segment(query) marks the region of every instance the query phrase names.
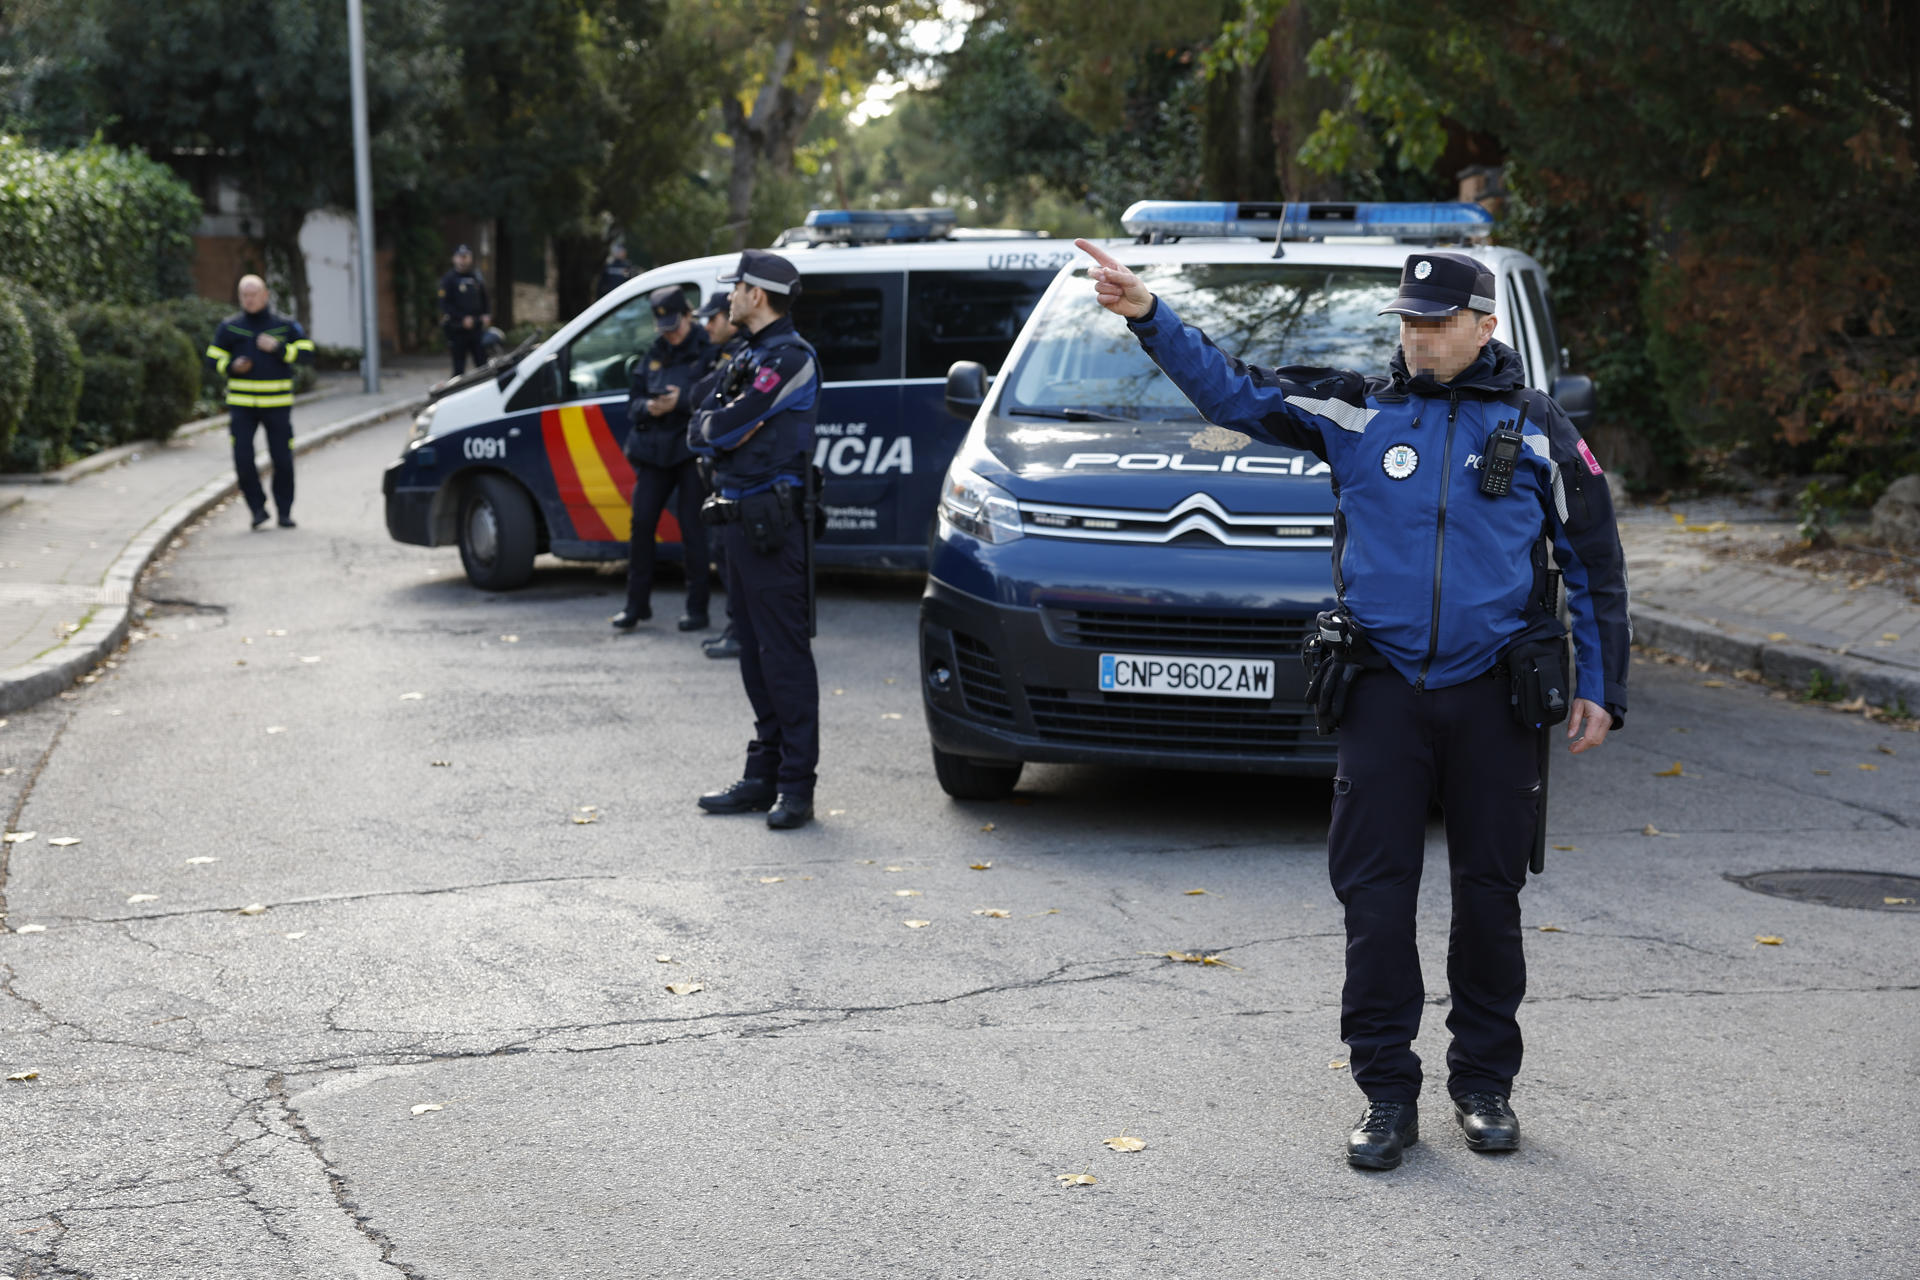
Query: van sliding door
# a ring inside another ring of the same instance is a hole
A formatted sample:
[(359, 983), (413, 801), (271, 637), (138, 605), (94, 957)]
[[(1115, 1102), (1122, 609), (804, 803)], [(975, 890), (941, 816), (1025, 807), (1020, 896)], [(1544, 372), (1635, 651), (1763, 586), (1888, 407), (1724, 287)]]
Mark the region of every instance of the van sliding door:
[[(822, 543), (828, 563), (890, 564), (878, 549), (898, 545), (898, 509), (903, 480), (915, 472), (916, 460), (900, 433), (903, 283), (899, 272), (806, 274), (793, 313), (796, 330), (817, 349), (824, 383), (817, 418), (815, 461), (826, 477), (823, 496), (827, 527)], [(865, 555), (854, 548), (874, 548)]]

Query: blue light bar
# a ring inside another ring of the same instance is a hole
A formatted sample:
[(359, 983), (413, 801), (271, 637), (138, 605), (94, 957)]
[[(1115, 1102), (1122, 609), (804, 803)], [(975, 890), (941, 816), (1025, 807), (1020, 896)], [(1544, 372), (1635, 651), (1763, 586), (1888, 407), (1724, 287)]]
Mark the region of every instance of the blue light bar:
[(944, 239), (954, 230), (957, 219), (952, 209), (917, 208), (892, 210), (815, 209), (807, 215), (804, 230), (811, 243), (894, 243)]
[(1480, 205), (1464, 202), (1424, 203), (1390, 202), (1369, 203), (1319, 202), (1314, 203), (1139, 201), (1122, 216), (1122, 226), (1129, 235), (1177, 237), (1248, 236), (1271, 241), (1353, 236), (1388, 237), (1405, 241), (1432, 241), (1482, 238), (1492, 233), (1493, 215)]

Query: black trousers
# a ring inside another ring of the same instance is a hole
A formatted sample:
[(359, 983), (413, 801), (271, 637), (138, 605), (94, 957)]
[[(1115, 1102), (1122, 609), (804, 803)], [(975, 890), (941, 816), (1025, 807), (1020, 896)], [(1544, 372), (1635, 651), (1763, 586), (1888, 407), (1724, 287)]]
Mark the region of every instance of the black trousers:
[(754, 551), (741, 524), (722, 525), (728, 596), (734, 625), (741, 647), (740, 666), (744, 685), (755, 716), (755, 737), (748, 747), (744, 778), (776, 781), (780, 790), (812, 796), (819, 754), (819, 691), (809, 632), (805, 551), (799, 524), (788, 523), (786, 544), (770, 554)]
[(453, 374), (456, 378), (465, 372), (470, 358), (476, 368), (484, 364), (486, 359), (482, 343), (484, 330), (479, 327), (476, 318), (476, 328), (451, 327), (446, 329), (453, 365)]
[(687, 613), (695, 615), (708, 614), (710, 597), (709, 530), (698, 518), (706, 490), (692, 459), (667, 469), (639, 463), (635, 467), (627, 587), (628, 609), (636, 612), (649, 606), (657, 558), (655, 532), (671, 493), (675, 499), (675, 515), (680, 526), (687, 584)]
[(1372, 1101), (1413, 1101), (1421, 1090), (1421, 1064), (1412, 1047), (1425, 1002), (1414, 925), (1431, 798), (1444, 809), (1452, 903), (1447, 973), (1450, 990), (1448, 1088), (1454, 1098), (1473, 1091), (1509, 1092), (1522, 1058), (1522, 1039), (1516, 1016), (1526, 988), (1518, 893), (1524, 884), (1540, 795), (1535, 732), (1518, 726), (1510, 716), (1506, 679), (1484, 676), (1460, 685), (1418, 693), (1394, 670), (1368, 671), (1355, 680), (1340, 729), (1329, 853), (1332, 885), (1345, 910), (1347, 945), (1341, 1024), (1355, 1080)]
[(290, 516), (295, 493), (291, 414), (291, 407), (261, 408), (230, 406), (230, 431), (234, 464), (238, 485), (253, 515), (257, 517), (266, 515), (267, 507), (255, 460), (256, 446), (254, 440), (257, 427), (264, 426), (272, 471), (271, 481), (274, 503), (282, 519)]

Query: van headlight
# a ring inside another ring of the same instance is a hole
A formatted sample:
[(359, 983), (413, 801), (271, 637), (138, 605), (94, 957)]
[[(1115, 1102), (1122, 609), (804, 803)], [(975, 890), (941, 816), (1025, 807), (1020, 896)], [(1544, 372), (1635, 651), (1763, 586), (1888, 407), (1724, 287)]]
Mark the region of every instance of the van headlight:
[(939, 518), (943, 523), (987, 542), (1004, 543), (1020, 538), (1024, 533), (1017, 504), (1006, 491), (956, 463), (947, 473), (938, 506)]
[(436, 402), (427, 406), (414, 418), (408, 441), (408, 448), (421, 443), (431, 435), (433, 421), (440, 405)]

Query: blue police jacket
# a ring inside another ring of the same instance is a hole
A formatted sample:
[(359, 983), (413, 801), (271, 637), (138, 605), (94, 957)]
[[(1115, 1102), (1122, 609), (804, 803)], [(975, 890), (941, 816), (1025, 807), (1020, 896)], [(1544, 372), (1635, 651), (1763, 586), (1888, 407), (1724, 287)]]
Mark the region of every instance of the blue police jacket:
[[(216, 374), (227, 379), (226, 403), (233, 407), (272, 408), (290, 406), (294, 403), (294, 363), (315, 353), (315, 346), (298, 323), (264, 308), (258, 312), (239, 312), (222, 320), (204, 353)], [(275, 340), (277, 349), (270, 353), (259, 349), (256, 341), (264, 335)], [(243, 357), (251, 363), (244, 372), (230, 372), (231, 361)]]
[[(1551, 397), (1526, 388), (1517, 352), (1490, 340), (1472, 364), (1448, 384), (1410, 373), (1397, 351), (1387, 377), (1300, 366), (1265, 369), (1231, 358), (1158, 298), (1152, 311), (1129, 324), (1148, 354), (1210, 422), (1316, 455), (1330, 468), (1336, 501), (1333, 559), (1335, 589), (1368, 639), (1416, 689), (1452, 686), (1485, 674), (1510, 644), (1547, 624), (1538, 603), (1545, 566), (1535, 558), (1544, 536), (1565, 579), (1576, 654), (1577, 694), (1623, 718), (1631, 636), (1624, 562), (1608, 488), (1590, 449)], [(1509, 495), (1489, 496), (1478, 487), (1488, 439), (1497, 426), (1521, 422), (1522, 451)]]
[(714, 383), (689, 427), (689, 441), (695, 451), (713, 459), (715, 489), (724, 498), (735, 499), (771, 489), (779, 482), (802, 484), (811, 462), (820, 378), (817, 353), (795, 330), (790, 317), (781, 317), (747, 337), (745, 348), (728, 364), (726, 374)]

